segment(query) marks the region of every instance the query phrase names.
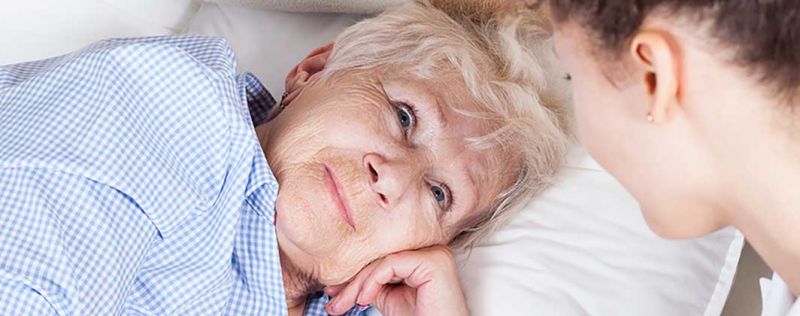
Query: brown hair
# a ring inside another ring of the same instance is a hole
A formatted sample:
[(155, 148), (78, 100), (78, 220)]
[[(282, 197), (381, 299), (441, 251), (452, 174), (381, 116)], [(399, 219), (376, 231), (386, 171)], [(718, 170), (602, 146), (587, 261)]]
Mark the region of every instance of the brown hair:
[(766, 1), (744, 0), (548, 0), (556, 24), (569, 20), (576, 23), (586, 29), (590, 38), (594, 40), (593, 46), (612, 56), (618, 56), (647, 17), (655, 12), (685, 17), (696, 23), (708, 23), (710, 34), (716, 42), (724, 47), (732, 48), (733, 53), (731, 62), (744, 68), (759, 81), (767, 85), (780, 95), (792, 98), (797, 96), (800, 84), (800, 0), (778, 0)]

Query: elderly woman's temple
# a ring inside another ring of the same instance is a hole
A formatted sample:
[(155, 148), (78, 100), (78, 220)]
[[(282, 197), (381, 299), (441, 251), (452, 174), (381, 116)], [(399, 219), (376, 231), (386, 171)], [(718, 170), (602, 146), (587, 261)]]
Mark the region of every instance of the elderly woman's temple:
[[(63, 57), (0, 68), (0, 167), (0, 239), (14, 241), (0, 243), (0, 292), (9, 310), (26, 314), (73, 315), (149, 314), (156, 315), (283, 315), (362, 314), (369, 306), (398, 308), (381, 311), (388, 315), (423, 310), (435, 314), (440, 295), (461, 295), (450, 251), (468, 248), (507, 218), (515, 208), (546, 188), (561, 165), (570, 137), (565, 84), (549, 45), (548, 21), (531, 9), (510, 8), (476, 15), (426, 4), (409, 4), (355, 24), (324, 46), (309, 53), (286, 76), (286, 91), (267, 91), (252, 74), (236, 74), (232, 52), (223, 39), (206, 37), (154, 37), (103, 41)], [(382, 270), (394, 265), (393, 273), (380, 282)], [(404, 273), (408, 265), (422, 268)]]

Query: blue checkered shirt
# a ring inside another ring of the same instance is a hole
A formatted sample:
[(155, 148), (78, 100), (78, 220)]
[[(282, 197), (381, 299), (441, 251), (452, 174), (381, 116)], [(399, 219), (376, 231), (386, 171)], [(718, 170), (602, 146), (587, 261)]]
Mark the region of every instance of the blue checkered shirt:
[[(42, 61), (0, 67), (0, 315), (285, 315), (287, 311), (274, 224), (274, 205), (278, 186), (255, 135), (254, 126), (270, 119), (275, 101), (253, 75), (235, 75), (235, 58), (224, 39), (205, 37), (152, 37), (103, 41), (71, 54)], [(308, 298), (305, 315), (324, 315), (325, 294), (319, 293)]]

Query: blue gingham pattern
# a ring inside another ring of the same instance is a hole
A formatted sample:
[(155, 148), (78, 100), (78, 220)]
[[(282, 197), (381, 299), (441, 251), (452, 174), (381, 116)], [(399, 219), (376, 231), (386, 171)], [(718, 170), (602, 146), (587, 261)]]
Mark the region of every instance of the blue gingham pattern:
[[(0, 67), (0, 315), (285, 315), (287, 311), (274, 226), (274, 205), (278, 187), (252, 127), (274, 116), (275, 101), (252, 74), (235, 75), (235, 60), (228, 44), (221, 38), (183, 36), (107, 40), (68, 55), (41, 61)], [(326, 295), (319, 293), (310, 297), (305, 315), (325, 315)]]

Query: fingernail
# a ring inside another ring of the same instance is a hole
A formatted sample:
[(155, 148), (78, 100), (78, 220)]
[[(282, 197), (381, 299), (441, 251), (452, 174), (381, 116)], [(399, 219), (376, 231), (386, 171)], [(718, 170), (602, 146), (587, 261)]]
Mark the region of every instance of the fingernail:
[(365, 305), (357, 304), (358, 308), (359, 311), (362, 312), (370, 308), (370, 305)]

